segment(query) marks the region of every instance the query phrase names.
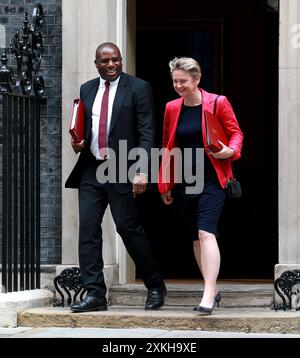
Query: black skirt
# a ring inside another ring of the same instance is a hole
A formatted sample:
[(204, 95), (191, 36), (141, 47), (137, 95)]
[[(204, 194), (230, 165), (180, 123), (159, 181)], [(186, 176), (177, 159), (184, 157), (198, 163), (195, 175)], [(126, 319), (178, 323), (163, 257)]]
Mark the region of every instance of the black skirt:
[(225, 200), (226, 197), (224, 189), (221, 187), (217, 178), (205, 178), (203, 191), (199, 194), (185, 194), (184, 188), (179, 184), (174, 190), (174, 195), (179, 201), (183, 216), (191, 232), (192, 240), (198, 240), (198, 231), (201, 230), (211, 233), (218, 237), (218, 224)]

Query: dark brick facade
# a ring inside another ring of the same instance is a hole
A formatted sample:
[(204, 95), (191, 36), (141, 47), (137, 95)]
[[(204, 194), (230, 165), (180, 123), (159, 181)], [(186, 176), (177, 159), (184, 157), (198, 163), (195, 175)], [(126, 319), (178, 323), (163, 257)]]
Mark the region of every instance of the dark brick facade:
[[(45, 81), (45, 96), (47, 99), (47, 105), (42, 108), (41, 115), (41, 264), (56, 264), (61, 262), (61, 189), (61, 94), (62, 62), (62, 21), (61, 0), (41, 0), (45, 16), (45, 20), (41, 30), (43, 37), (44, 53), (39, 74), (43, 76)], [(24, 13), (26, 10), (29, 15), (29, 22), (31, 22), (31, 16), (33, 8), (37, 1), (33, 0), (0, 0), (0, 24), (5, 26), (5, 46), (9, 47), (11, 40), (15, 33), (23, 25)], [(10, 55), (9, 65), (14, 65), (15, 61)], [(4, 39), (0, 40), (0, 47), (4, 44)]]

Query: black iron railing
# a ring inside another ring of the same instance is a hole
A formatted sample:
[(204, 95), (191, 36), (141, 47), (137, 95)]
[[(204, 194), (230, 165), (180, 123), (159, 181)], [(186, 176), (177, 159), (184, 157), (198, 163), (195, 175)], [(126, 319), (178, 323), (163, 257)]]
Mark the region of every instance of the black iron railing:
[(2, 153), (3, 157), (2, 182), (2, 283), (8, 292), (33, 288), (38, 288), (40, 284), (40, 102), (39, 98), (10, 94), (4, 94), (3, 99), (3, 144)]
[[(39, 70), (43, 51), (42, 35), (39, 30), (44, 18), (42, 6), (38, 3), (33, 10), (31, 25), (28, 21), (28, 14), (25, 13), (21, 36), (18, 31), (14, 37), (9, 49), (1, 56), (0, 79), (0, 93), (2, 97), (2, 244), (2, 286), (6, 292), (39, 288), (40, 284), (40, 105), (46, 101), (43, 97), (44, 89), (44, 82), (43, 77), (36, 75)], [(17, 64), (17, 76), (12, 69), (7, 67), (7, 53), (13, 54)]]

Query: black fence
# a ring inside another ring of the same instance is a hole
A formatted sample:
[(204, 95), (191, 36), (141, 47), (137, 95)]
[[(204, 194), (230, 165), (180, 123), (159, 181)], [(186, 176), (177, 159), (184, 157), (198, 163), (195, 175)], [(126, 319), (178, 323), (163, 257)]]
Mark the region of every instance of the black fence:
[[(28, 20), (28, 14), (25, 13), (22, 29), (22, 34), (17, 31), (9, 48), (1, 55), (0, 78), (0, 92), (2, 103), (2, 191), (2, 289), (7, 292), (40, 288), (40, 105), (47, 101), (43, 98), (44, 90), (44, 82), (43, 77), (37, 75), (42, 58), (43, 49), (42, 36), (39, 30), (43, 23), (44, 16), (41, 4), (37, 4), (33, 10), (31, 24)], [(13, 55), (17, 65), (17, 75), (15, 76), (13, 69), (7, 66), (8, 59), (7, 54)]]
[(3, 125), (2, 174), (2, 284), (7, 292), (36, 288), (40, 288), (40, 102), (40, 98), (11, 94), (4, 94), (3, 99)]

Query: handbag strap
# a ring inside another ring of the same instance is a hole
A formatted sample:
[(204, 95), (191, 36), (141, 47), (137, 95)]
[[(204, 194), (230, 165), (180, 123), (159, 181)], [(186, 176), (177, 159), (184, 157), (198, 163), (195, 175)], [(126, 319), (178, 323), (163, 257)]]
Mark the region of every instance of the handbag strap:
[[(217, 103), (218, 99), (220, 96), (221, 95), (216, 95), (214, 102), (214, 108), (213, 113), (216, 117)], [(230, 162), (233, 176), (233, 178), (236, 178), (236, 175), (235, 166), (232, 161)], [(225, 175), (228, 182), (229, 179), (225, 170), (224, 169), (224, 163), (221, 159), (221, 164)]]
[(216, 95), (214, 102), (214, 107), (213, 114), (216, 115), (217, 101), (220, 96), (221, 95)]

